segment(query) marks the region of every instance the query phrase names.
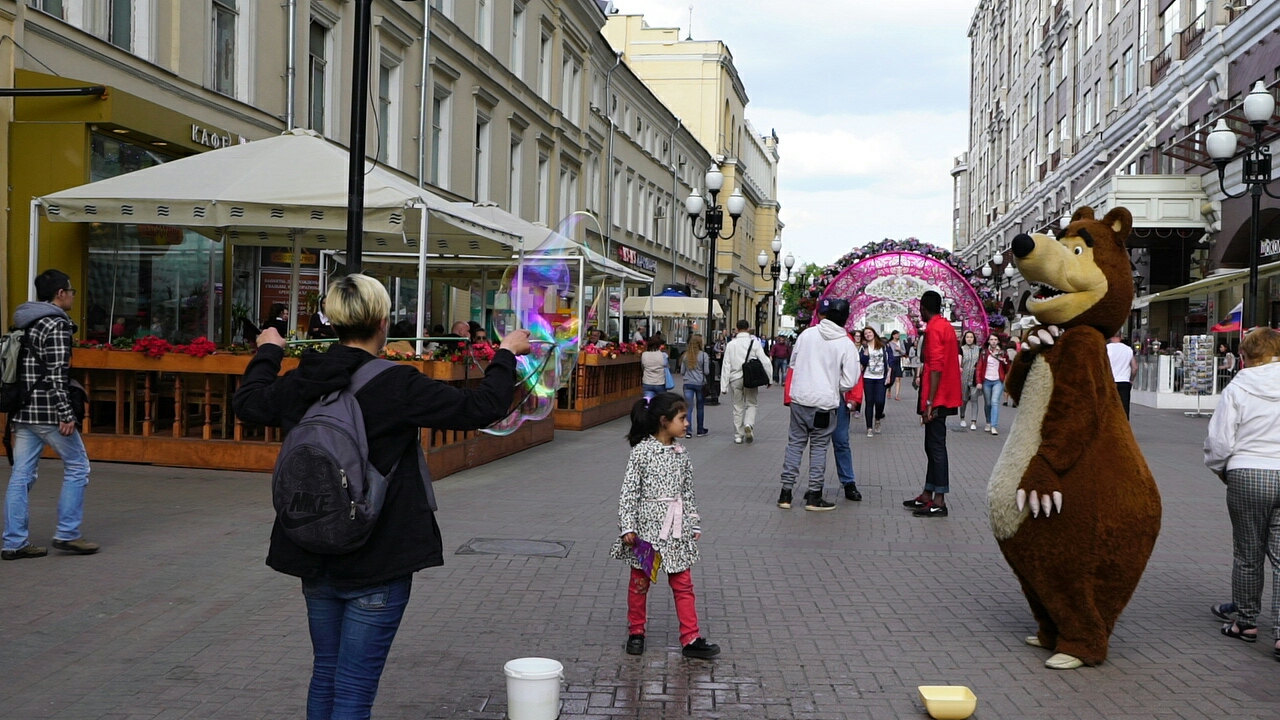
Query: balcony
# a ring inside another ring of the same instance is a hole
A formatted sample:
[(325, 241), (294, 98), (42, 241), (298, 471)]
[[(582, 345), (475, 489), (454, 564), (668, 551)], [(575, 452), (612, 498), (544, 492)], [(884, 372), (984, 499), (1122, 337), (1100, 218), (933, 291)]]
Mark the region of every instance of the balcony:
[(1205, 13), (1201, 13), (1197, 18), (1178, 34), (1178, 40), (1180, 49), (1179, 57), (1183, 59), (1187, 58), (1201, 46), (1206, 32), (1206, 18)]
[(1172, 43), (1163, 48), (1151, 61), (1151, 82), (1153, 85), (1157, 83), (1164, 77), (1172, 63)]
[(1046, 177), (1048, 172), (1047, 163), (1040, 163), (1038, 167), (1038, 182), (1043, 182)]
[(1056, 150), (1050, 155), (1049, 166), (1049, 170), (1053, 171), (1057, 169), (1062, 159), (1062, 154), (1060, 150)]

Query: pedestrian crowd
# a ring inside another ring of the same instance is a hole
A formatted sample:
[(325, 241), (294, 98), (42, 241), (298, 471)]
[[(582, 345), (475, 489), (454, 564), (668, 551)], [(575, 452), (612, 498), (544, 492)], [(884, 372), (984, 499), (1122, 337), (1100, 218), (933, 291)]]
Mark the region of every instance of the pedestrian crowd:
[[(421, 428), (467, 431), (487, 427), (509, 413), (516, 386), (516, 357), (531, 352), (528, 332), (515, 331), (503, 338), (479, 385), (462, 389), (429, 379), (412, 368), (377, 359), (391, 331), (389, 294), (383, 285), (362, 274), (333, 281), (316, 316), (337, 341), (326, 351), (303, 354), (297, 370), (280, 374), (286, 342), (276, 312), (257, 337), (257, 351), (232, 399), (236, 415), (251, 423), (282, 428), (285, 441), (274, 484), (276, 511), (265, 563), (299, 580), (313, 647), (313, 669), (307, 697), (307, 718), (369, 717), (387, 657), (408, 603), (414, 572), (444, 563), (433, 490), (419, 440)], [(808, 451), (803, 503), (808, 512), (835, 509), (823, 495), (829, 446), (846, 501), (860, 501), (849, 440), (851, 419), (861, 417), (871, 438), (882, 432), (889, 398), (899, 402), (904, 376), (918, 389), (916, 413), (923, 428), (926, 468), (920, 493), (902, 504), (917, 517), (947, 517), (950, 483), (946, 419), (959, 415), (961, 429), (976, 430), (980, 411), (986, 434), (998, 435), (1004, 383), (1012, 360), (1011, 340), (995, 332), (982, 339), (971, 330), (958, 339), (936, 291), (921, 296), (919, 340), (892, 331), (886, 339), (870, 326), (850, 334), (848, 301), (824, 297), (816, 307), (817, 322), (791, 342), (779, 336), (763, 342), (745, 321), (708, 351), (702, 335), (692, 334), (680, 355), (670, 356), (661, 333), (642, 338), (643, 397), (631, 408), (630, 451), (619, 494), (619, 531), (610, 556), (628, 563), (626, 653), (644, 653), (648, 590), (663, 571), (673, 591), (683, 656), (708, 660), (721, 653), (699, 626), (692, 575), (703, 530), (694, 490), (693, 463), (683, 439), (706, 436), (705, 406), (720, 357), (720, 392), (732, 397), (734, 444), (753, 444), (760, 389), (782, 384), (789, 420), (777, 507), (790, 510)], [(9, 416), (4, 440), (14, 466), (6, 494), (3, 560), (43, 557), (48, 550), (28, 541), (28, 494), (46, 446), (62, 458), (64, 474), (52, 546), (69, 554), (94, 554), (100, 548), (80, 534), (90, 465), (77, 426), (85, 404), (83, 390), (69, 376), (75, 291), (67, 274), (50, 269), (35, 279), (36, 300), (17, 307), (11, 332), (0, 345), (0, 407)], [(1233, 530), (1232, 597), (1211, 607), (1226, 637), (1256, 643), (1267, 559), (1272, 563), (1271, 615), (1276, 659), (1280, 661), (1280, 435), (1280, 332), (1260, 327), (1239, 343), (1241, 367), (1224, 390), (1204, 445), (1205, 465), (1226, 484), (1226, 503)], [(350, 529), (346, 502), (330, 512), (307, 491), (281, 498), (279, 478), (299, 468), (315, 484), (352, 481), (349, 517), (368, 520), (360, 538), (338, 551), (322, 543)], [(349, 426), (356, 459), (343, 465), (340, 448), (291, 450), (290, 433), (312, 427), (323, 412)], [(1108, 360), (1127, 415), (1136, 359), (1118, 334), (1108, 343)], [(480, 341), (476, 329), (460, 324), (454, 334)], [(673, 357), (683, 380), (682, 394), (674, 392)], [(594, 328), (587, 342), (607, 343)]]

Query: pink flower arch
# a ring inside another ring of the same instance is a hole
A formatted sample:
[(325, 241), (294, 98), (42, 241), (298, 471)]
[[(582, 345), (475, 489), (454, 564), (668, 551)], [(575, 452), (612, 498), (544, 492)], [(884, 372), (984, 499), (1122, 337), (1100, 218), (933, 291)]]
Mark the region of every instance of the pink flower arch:
[(908, 251), (890, 251), (873, 255), (852, 263), (837, 274), (822, 290), (820, 298), (834, 297), (846, 299), (850, 304), (850, 313), (846, 328), (852, 331), (871, 323), (885, 323), (896, 320), (912, 335), (917, 334), (913, 319), (919, 319), (919, 298), (926, 290), (935, 290), (943, 296), (945, 310), (949, 304), (952, 319), (960, 322), (963, 331), (973, 330), (980, 338), (988, 333), (988, 318), (981, 293), (952, 265), (929, 255)]

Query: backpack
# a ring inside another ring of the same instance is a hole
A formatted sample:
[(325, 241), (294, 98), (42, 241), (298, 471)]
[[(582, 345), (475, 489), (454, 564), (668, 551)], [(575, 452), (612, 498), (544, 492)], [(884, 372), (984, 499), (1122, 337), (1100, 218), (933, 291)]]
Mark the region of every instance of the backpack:
[(10, 416), (21, 410), (29, 402), (31, 391), (35, 388), (26, 387), (22, 380), (22, 364), (24, 356), (31, 351), (27, 328), (19, 328), (15, 326), (11, 328), (9, 333), (0, 338), (0, 411)]
[(287, 537), (303, 549), (319, 554), (342, 554), (358, 549), (366, 542), (378, 519), (390, 476), (395, 474), (399, 461), (385, 477), (371, 463), (362, 411), (355, 396), (366, 383), (397, 364), (387, 360), (375, 359), (364, 364), (353, 374), (348, 387), (328, 394), (316, 401), (285, 438), (274, 468), (272, 478), (273, 503), (279, 523)]
[(748, 351), (748, 356), (742, 367), (743, 377), (743, 386), (746, 388), (757, 388), (771, 384), (771, 379), (763, 364), (752, 352), (755, 346), (755, 341), (753, 340)]

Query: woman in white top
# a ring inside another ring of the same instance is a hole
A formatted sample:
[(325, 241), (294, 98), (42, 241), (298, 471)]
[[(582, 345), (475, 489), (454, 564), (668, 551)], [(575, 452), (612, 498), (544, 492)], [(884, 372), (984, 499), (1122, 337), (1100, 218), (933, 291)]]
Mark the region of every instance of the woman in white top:
[(1224, 635), (1249, 642), (1257, 641), (1256, 619), (1261, 605), (1265, 557), (1271, 558), (1273, 595), (1270, 612), (1275, 659), (1280, 662), (1280, 432), (1280, 332), (1267, 328), (1251, 330), (1240, 345), (1240, 354), (1245, 366), (1225, 389), (1210, 423), (1204, 448), (1205, 464), (1227, 484), (1227, 505), (1233, 528), (1232, 602), (1215, 605), (1211, 611), (1221, 619), (1230, 620), (1221, 630)]
[(966, 416), (971, 405), (973, 406), (973, 414), (968, 418), (969, 429), (976, 430), (976, 419), (981, 414), (982, 400), (982, 391), (981, 378), (977, 378), (976, 371), (982, 348), (974, 331), (966, 330), (962, 337), (963, 341), (960, 348), (961, 381), (962, 391), (962, 404), (960, 410), (960, 429), (966, 429)]
[(663, 350), (663, 345), (661, 337), (655, 334), (647, 340), (646, 351), (641, 354), (641, 363), (643, 371), (642, 384), (645, 397), (650, 398), (667, 391), (666, 382), (666, 373), (669, 366), (669, 358)]
[(860, 360), (863, 371), (864, 400), (866, 404), (866, 412), (865, 416), (868, 438), (881, 431), (881, 423), (885, 416), (884, 407), (887, 397), (886, 383), (889, 378), (894, 358), (892, 351), (881, 339), (873, 328), (865, 327), (861, 333)]

